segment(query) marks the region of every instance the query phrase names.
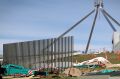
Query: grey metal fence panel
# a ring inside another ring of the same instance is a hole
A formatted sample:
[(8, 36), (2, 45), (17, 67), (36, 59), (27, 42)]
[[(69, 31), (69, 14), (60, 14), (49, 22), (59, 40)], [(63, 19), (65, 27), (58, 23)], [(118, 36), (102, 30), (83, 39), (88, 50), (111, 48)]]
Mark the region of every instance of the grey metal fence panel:
[(22, 65), (28, 68), (38, 68), (42, 67), (46, 68), (53, 67), (63, 68), (70, 67), (72, 66), (71, 62), (72, 62), (73, 44), (73, 37), (71, 36), (67, 36), (69, 37), (58, 38), (60, 39), (54, 38), (50, 39), (38, 40), (22, 42), (6, 44), (3, 45), (3, 55), (4, 63), (8, 63)]

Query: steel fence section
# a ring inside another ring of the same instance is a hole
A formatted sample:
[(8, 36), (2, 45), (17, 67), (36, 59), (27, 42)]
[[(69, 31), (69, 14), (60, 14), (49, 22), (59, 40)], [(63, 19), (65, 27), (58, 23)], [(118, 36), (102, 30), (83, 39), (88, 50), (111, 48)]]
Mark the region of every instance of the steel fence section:
[[(60, 69), (63, 68), (70, 67), (73, 65), (69, 63), (73, 62), (72, 61), (72, 57), (73, 53), (72, 55), (74, 49), (73, 48), (73, 36), (67, 36), (69, 37), (64, 37), (60, 38), (55, 42), (54, 41), (58, 38), (47, 39), (39, 40), (38, 40), (22, 42), (14, 43), (4, 44), (3, 47), (3, 55), (4, 63), (16, 64), (21, 65), (28, 68), (41, 68), (56, 67)], [(50, 46), (49, 45), (52, 43), (53, 41), (54, 43)], [(46, 49), (45, 49), (48, 45), (49, 46), (48, 48)]]

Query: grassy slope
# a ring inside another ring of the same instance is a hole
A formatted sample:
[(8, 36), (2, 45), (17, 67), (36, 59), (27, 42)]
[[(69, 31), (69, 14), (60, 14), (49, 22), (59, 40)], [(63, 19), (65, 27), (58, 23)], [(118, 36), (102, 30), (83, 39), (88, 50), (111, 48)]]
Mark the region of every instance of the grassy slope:
[[(73, 56), (73, 60), (75, 63), (77, 59), (78, 62), (80, 62), (91, 59), (97, 57), (102, 57), (106, 58), (105, 53), (101, 53), (102, 54), (98, 54), (94, 55), (96, 54), (92, 54), (82, 55), (83, 54), (79, 55)], [(118, 55), (119, 54), (110, 53), (106, 53), (107, 54), (107, 58), (111, 63), (116, 64), (120, 63), (120, 54)]]

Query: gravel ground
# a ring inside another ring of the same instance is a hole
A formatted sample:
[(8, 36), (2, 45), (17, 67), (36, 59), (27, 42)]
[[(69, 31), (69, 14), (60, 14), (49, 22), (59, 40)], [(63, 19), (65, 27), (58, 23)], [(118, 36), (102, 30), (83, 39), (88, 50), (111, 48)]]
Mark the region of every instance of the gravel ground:
[(111, 77), (108, 79), (120, 79), (120, 77)]
[(81, 76), (80, 79), (109, 79), (110, 76), (108, 75), (103, 75), (105, 76), (102, 75), (100, 76)]
[[(86, 76), (74, 77), (66, 77), (60, 78), (56, 78), (55, 79), (120, 79), (120, 75), (119, 77), (111, 77), (108, 75), (99, 75), (101, 76), (98, 75), (96, 76)], [(2, 79), (41, 79), (39, 78), (35, 78), (37, 77), (31, 78), (33, 77), (29, 78), (31, 77), (26, 77), (22, 78), (24, 77), (20, 78), (13, 78), (9, 76), (10, 77), (5, 77)], [(49, 78), (42, 78), (43, 79), (47, 79)], [(54, 78), (50, 78), (48, 79), (54, 79)]]

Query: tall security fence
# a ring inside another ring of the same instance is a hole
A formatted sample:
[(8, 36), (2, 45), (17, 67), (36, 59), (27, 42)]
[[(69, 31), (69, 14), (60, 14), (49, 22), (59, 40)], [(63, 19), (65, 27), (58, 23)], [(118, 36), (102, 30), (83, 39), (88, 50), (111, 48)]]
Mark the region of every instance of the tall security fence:
[(69, 37), (58, 38), (60, 39), (54, 38), (50, 39), (38, 40), (22, 42), (14, 43), (4, 44), (3, 47), (3, 55), (4, 63), (16, 64), (21, 65), (28, 68), (39, 68), (43, 67), (44, 68), (53, 67), (62, 68), (67, 67), (71, 67), (72, 65), (72, 61), (73, 45), (73, 36), (67, 36)]

